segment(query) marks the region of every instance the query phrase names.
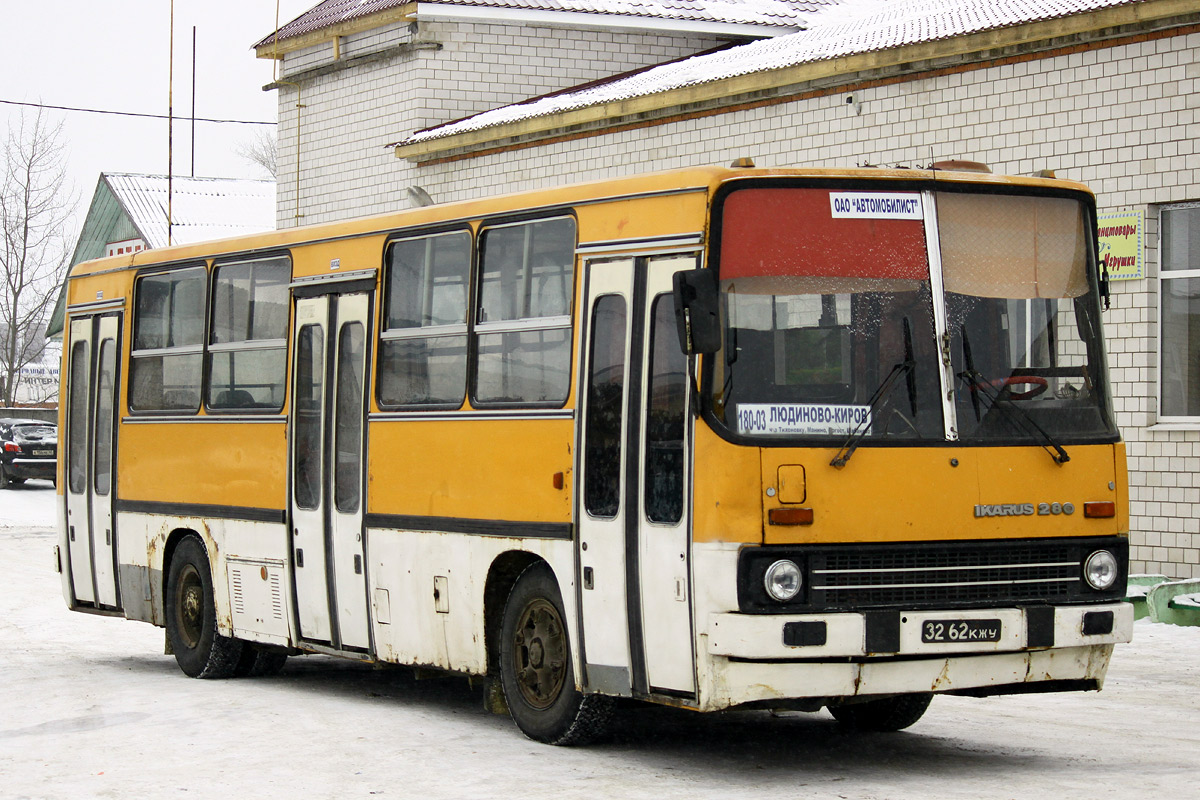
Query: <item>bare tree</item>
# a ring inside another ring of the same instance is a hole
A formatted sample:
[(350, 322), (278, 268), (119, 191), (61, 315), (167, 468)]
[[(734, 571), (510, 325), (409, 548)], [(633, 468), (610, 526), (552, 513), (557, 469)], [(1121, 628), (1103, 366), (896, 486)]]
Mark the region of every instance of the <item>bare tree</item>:
[(0, 404), (11, 405), (22, 382), (22, 369), (40, 360), (46, 346), (44, 331), (70, 258), (72, 237), (66, 229), (77, 199), (66, 183), (66, 161), (62, 137), (62, 122), (52, 123), (40, 109), (30, 121), (23, 113), (14, 125), (10, 122), (3, 150), (3, 182), (0, 191), (0, 222), (3, 238), (0, 242), (0, 275), (3, 281), (0, 296)]
[(240, 157), (257, 165), (266, 171), (273, 178), (277, 178), (277, 141), (273, 131), (258, 130), (249, 141), (244, 141), (237, 146), (236, 151)]

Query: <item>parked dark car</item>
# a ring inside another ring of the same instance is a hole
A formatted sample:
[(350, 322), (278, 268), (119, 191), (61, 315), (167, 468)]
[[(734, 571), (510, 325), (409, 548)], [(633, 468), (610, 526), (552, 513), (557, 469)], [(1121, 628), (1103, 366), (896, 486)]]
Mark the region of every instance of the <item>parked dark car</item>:
[(9, 418), (0, 418), (0, 489), (5, 489), (11, 484), (20, 484), (30, 478), (56, 481), (57, 441), (57, 428), (54, 424), (31, 419)]

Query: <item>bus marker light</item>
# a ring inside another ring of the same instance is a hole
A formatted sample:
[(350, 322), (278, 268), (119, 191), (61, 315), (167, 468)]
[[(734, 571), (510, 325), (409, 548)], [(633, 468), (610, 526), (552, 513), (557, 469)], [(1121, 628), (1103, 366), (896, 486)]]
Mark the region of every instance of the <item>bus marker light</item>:
[(1089, 501), (1084, 503), (1084, 516), (1088, 518), (1110, 518), (1115, 516), (1115, 503), (1112, 501)]
[(778, 508), (770, 509), (768, 513), (769, 522), (773, 525), (812, 525), (814, 520), (813, 508), (803, 507), (801, 508)]
[(557, 490), (561, 490), (564, 485), (564, 474), (561, 472), (555, 472), (552, 478), (552, 486)]

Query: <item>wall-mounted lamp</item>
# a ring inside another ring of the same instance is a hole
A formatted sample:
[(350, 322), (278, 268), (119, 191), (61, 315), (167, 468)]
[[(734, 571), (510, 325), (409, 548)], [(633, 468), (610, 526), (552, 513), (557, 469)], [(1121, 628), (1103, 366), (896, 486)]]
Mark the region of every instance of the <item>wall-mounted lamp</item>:
[(419, 186), (414, 185), (405, 188), (406, 193), (414, 206), (421, 207), (429, 206), (435, 204), (430, 195), (424, 189)]

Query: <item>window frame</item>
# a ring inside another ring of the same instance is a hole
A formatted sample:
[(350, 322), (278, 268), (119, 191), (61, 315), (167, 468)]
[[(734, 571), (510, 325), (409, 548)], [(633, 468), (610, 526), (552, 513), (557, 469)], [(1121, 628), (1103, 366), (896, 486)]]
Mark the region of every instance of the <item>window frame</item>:
[[(619, 292), (605, 291), (590, 299), (587, 320), (587, 352), (581, 354), (587, 377), (587, 392), (584, 398), (582, 459), (584, 465), (582, 485), (580, 491), (581, 507), (590, 519), (603, 520), (616, 519), (623, 511), (626, 504), (624, 481), (626, 459), (630, 372), (630, 345), (628, 340), (631, 334), (629, 298)], [(612, 333), (620, 336), (603, 342), (609, 346), (620, 345), (612, 351), (620, 354), (620, 363), (606, 366), (620, 368), (620, 394), (616, 404), (616, 462), (604, 468), (605, 472), (598, 477), (594, 456), (598, 437), (604, 432), (596, 424), (596, 415), (602, 408), (595, 395), (598, 371), (596, 362), (597, 340), (601, 334), (597, 329), (601, 304), (606, 304), (611, 297), (620, 302), (620, 327), (612, 327)], [(602, 496), (604, 492), (612, 492), (612, 498)], [(600, 504), (608, 500), (612, 500), (612, 506)]]
[[(382, 272), (380, 281), (383, 297), (379, 317), (379, 337), (375, 355), (374, 396), (380, 409), (386, 411), (441, 411), (462, 409), (468, 395), (472, 369), (471, 327), (474, 292), (474, 278), (478, 247), (477, 230), (469, 224), (422, 230), (407, 230), (393, 234), (385, 241), (382, 254)], [(464, 299), (464, 322), (403, 328), (389, 328), (392, 303), (392, 248), (400, 242), (430, 239), (461, 234), (468, 236), (467, 272)], [(431, 403), (387, 403), (382, 395), (385, 345), (389, 342), (418, 340), (460, 335), (464, 337), (464, 371), (462, 391), (457, 402)]]
[[(196, 416), (203, 407), (207, 380), (205, 363), (206, 345), (209, 334), (209, 311), (208, 307), (211, 279), (210, 262), (206, 259), (155, 266), (135, 274), (132, 296), (130, 349), (129, 353), (126, 407), (131, 415), (144, 416)], [(203, 273), (202, 295), (204, 306), (201, 310), (201, 336), (198, 344), (155, 348), (138, 348), (138, 334), (141, 321), (141, 298), (145, 279), (199, 268)], [(133, 405), (135, 363), (138, 358), (180, 356), (200, 355), (199, 383), (199, 398), (195, 407), (188, 409), (157, 408), (153, 409), (138, 409)]]
[[(1200, 267), (1192, 269), (1169, 269), (1167, 265), (1165, 228), (1166, 216), (1173, 211), (1195, 210), (1200, 218), (1200, 200), (1165, 204), (1157, 206), (1159, 261), (1157, 272), (1156, 335), (1156, 348), (1157, 366), (1155, 378), (1156, 423), (1167, 425), (1177, 425), (1189, 428), (1200, 428), (1200, 414), (1168, 414), (1164, 412), (1164, 375), (1166, 368), (1164, 326), (1164, 307), (1167, 282), (1174, 280), (1200, 279)], [(1195, 356), (1200, 357), (1199, 351)]]
[[(575, 351), (574, 327), (580, 270), (578, 265), (579, 222), (573, 208), (560, 208), (536, 216), (482, 221), (475, 233), (474, 255), (470, 281), (471, 285), (468, 320), (468, 399), (473, 408), (487, 409), (500, 408), (538, 408), (557, 409), (566, 407), (574, 392), (573, 374)], [(563, 219), (571, 220), (575, 241), (570, 251), (568, 306), (566, 314), (542, 317), (531, 317), (485, 322), (480, 322), (483, 298), (484, 237), (490, 231), (538, 224)], [(566, 390), (562, 400), (538, 401), (481, 400), (478, 395), (479, 385), (480, 337), (497, 334), (556, 330), (565, 332), (567, 341)]]
[[(869, 178), (857, 179), (792, 177), (786, 178), (765, 177), (747, 179), (722, 185), (715, 190), (708, 214), (710, 233), (707, 255), (707, 268), (716, 268), (719, 281), (722, 274), (721, 254), (725, 232), (724, 203), (731, 193), (747, 189), (783, 187), (855, 191), (932, 192), (936, 201), (943, 193), (962, 193), (986, 195), (1019, 195), (1035, 198), (1062, 198), (1074, 200), (1080, 204), (1087, 240), (1085, 269), (1091, 296), (1100, 302), (1102, 289), (1096, 255), (1096, 208), (1094, 196), (1085, 190), (1063, 186), (1031, 186), (1006, 183), (948, 183), (923, 179), (884, 181)], [(716, 358), (705, 358), (700, 369), (701, 401), (697, 412), (720, 438), (731, 443), (770, 447), (790, 447), (816, 445), (821, 441), (813, 437), (772, 435), (750, 436), (740, 433), (715, 413), (712, 397)], [(1119, 442), (1116, 412), (1111, 396), (1113, 381), (1108, 366), (1106, 339), (1102, 334), (1093, 343), (1095, 350), (1088, 353), (1105, 387), (1097, 402), (1111, 433), (1072, 441), (1077, 445)], [(942, 286), (942, 270), (931, 269), (929, 278), (934, 299), (935, 333), (940, 337), (945, 324), (944, 314), (946, 291)], [(943, 393), (942, 401), (945, 438), (928, 440), (924, 446), (953, 446), (961, 440), (950, 436), (954, 409)], [(871, 441), (868, 437), (861, 444), (876, 447), (912, 447), (909, 441)], [(991, 442), (984, 446), (1021, 446), (1028, 442), (1014, 439)], [(941, 259), (940, 248), (930, 246), (927, 257)], [(942, 387), (952, 384), (948, 369), (943, 368)], [(1102, 302), (1095, 310), (1102, 312)]]
[[(294, 264), (290, 251), (286, 251), (224, 256), (211, 260), (206, 296), (205, 327), (202, 386), (202, 404), (206, 413), (216, 416), (237, 415), (278, 415), (287, 403), (288, 387), (288, 341), (291, 330), (292, 299), (290, 288), (294, 272)], [(215, 330), (213, 316), (216, 312), (216, 293), (218, 289), (218, 272), (222, 267), (280, 260), (286, 261), (287, 273), (285, 307), (285, 323), (282, 337), (273, 339), (249, 339), (217, 344), (211, 341)], [(213, 354), (261, 351), (281, 350), (283, 354), (283, 373), (281, 377), (281, 399), (278, 406), (264, 407), (224, 407), (211, 405), (209, 396), (212, 383), (212, 358)]]

